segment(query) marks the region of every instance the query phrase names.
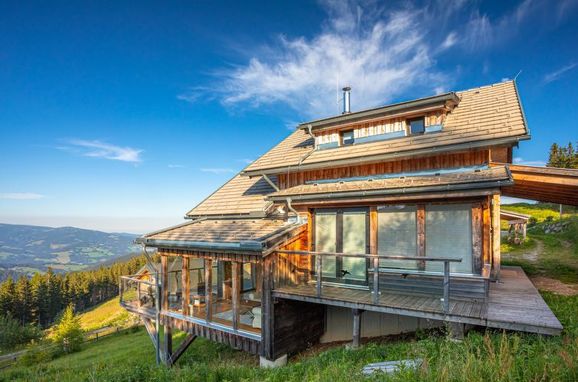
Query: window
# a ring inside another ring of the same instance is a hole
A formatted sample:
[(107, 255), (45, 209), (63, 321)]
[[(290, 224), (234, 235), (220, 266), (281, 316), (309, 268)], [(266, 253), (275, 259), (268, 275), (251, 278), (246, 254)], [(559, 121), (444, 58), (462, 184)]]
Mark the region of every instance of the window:
[[(461, 263), (450, 263), (450, 272), (472, 274), (472, 239), (471, 228), (472, 224), (471, 215), (471, 205), (467, 204), (455, 204), (453, 205), (430, 205), (426, 206), (426, 220), (425, 224), (426, 234), (426, 257), (445, 257), (462, 259)], [(443, 262), (426, 262), (426, 271), (443, 272)]]
[[(317, 210), (315, 214), (315, 250), (319, 252), (337, 252), (358, 254), (363, 253), (368, 253), (368, 215), (366, 209), (346, 209), (344, 210)], [(360, 284), (365, 285), (367, 281), (367, 259), (347, 257), (323, 256), (322, 269), (323, 278), (328, 281), (351, 284)]]
[(354, 134), (353, 130), (349, 130), (347, 131), (343, 131), (341, 135), (342, 140), (341, 138), (342, 144), (343, 146), (352, 145), (354, 142)]
[(409, 128), (409, 132), (411, 135), (418, 134), (423, 134), (425, 130), (425, 125), (424, 118), (422, 117), (420, 118), (419, 118), (407, 120), (407, 124)]
[[(417, 221), (416, 217), (417, 209), (415, 205), (410, 206), (402, 205), (393, 205), (378, 208), (378, 252), (380, 255), (395, 256), (417, 256)], [(380, 259), (380, 267), (408, 269), (417, 269), (417, 261), (407, 260)]]

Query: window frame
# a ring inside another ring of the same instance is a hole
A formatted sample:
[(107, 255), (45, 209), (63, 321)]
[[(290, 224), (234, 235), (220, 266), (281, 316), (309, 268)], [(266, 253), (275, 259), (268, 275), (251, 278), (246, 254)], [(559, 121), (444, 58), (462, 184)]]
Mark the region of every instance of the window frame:
[[(425, 122), (425, 118), (426, 117), (422, 116), (420, 117), (410, 118), (406, 119), (406, 123), (408, 130), (408, 135), (423, 135), (425, 132), (425, 127), (426, 129)], [(423, 126), (422, 125), (422, 130), (423, 131), (414, 133), (412, 129), (411, 123), (416, 121), (421, 121)]]
[[(355, 143), (354, 130), (355, 129), (352, 129), (348, 130), (344, 130), (340, 132), (340, 142), (341, 146), (350, 146), (354, 144)], [(351, 133), (351, 142), (349, 143), (345, 143), (345, 137), (344, 137), (346, 133)]]

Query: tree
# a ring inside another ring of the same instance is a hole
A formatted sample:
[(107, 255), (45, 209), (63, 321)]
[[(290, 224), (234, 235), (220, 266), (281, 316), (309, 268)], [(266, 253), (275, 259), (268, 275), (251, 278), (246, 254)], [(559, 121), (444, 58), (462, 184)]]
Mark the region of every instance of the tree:
[(59, 322), (55, 328), (53, 339), (66, 354), (80, 350), (81, 345), (84, 337), (79, 318), (75, 316), (72, 304), (69, 304), (65, 310)]
[(549, 159), (547, 165), (548, 167), (569, 168), (578, 168), (578, 151), (575, 150), (571, 142), (569, 142), (567, 146), (560, 146), (556, 143), (553, 143), (550, 149), (549, 155)]

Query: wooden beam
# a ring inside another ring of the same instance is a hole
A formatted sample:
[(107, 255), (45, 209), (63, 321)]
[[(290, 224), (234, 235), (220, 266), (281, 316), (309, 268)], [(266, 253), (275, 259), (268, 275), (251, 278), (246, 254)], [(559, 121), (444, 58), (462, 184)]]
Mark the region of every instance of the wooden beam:
[(491, 213), (490, 198), (485, 198), (482, 204), (482, 248), (483, 258), (485, 263), (491, 263), (492, 261), (491, 249), (492, 247), (490, 231), (491, 233)]
[(473, 263), (474, 273), (481, 274), (484, 259), (483, 258), (483, 212), (481, 204), (474, 204), (472, 207), (472, 249)]
[(172, 329), (170, 325), (164, 325), (163, 329), (164, 339), (164, 359), (166, 364), (168, 364), (172, 356)]
[(492, 199), (491, 207), (492, 213), (492, 258), (493, 270), (492, 274), (493, 278), (497, 280), (500, 278), (501, 260), (500, 243), (501, 245), (500, 218), (500, 195), (495, 195)]
[[(378, 255), (378, 224), (379, 226), (377, 207), (375, 206), (371, 206), (369, 211), (370, 221), (369, 233), (370, 237), (370, 254), (374, 255)], [(379, 299), (379, 258), (376, 257), (372, 259), (374, 272), (373, 275), (373, 299), (374, 303), (377, 303)]]
[(206, 321), (209, 322), (212, 320), (212, 297), (213, 299), (212, 292), (212, 259), (204, 259), (205, 273), (205, 301)]
[(232, 320), (233, 329), (236, 330), (238, 329), (240, 318), (240, 284), (241, 280), (240, 276), (241, 268), (241, 263), (237, 262), (231, 262), (232, 282), (232, 292), (231, 294), (233, 315)]
[(352, 348), (356, 349), (360, 346), (361, 334), (361, 318), (362, 310), (358, 309), (352, 309), (353, 317), (353, 333)]
[(274, 360), (274, 307), (272, 293), (273, 284), (272, 283), (273, 262), (274, 256), (268, 256), (263, 261), (263, 271), (262, 294), (262, 316), (261, 339), (261, 356), (269, 360)]
[(188, 315), (193, 312), (189, 312), (190, 298), (190, 281), (189, 260), (189, 256), (183, 256), (182, 259), (182, 311), (184, 315)]
[[(416, 215), (417, 221), (417, 251), (416, 255), (419, 257), (425, 257), (425, 204), (417, 204), (417, 211)], [(425, 261), (418, 261), (417, 264), (419, 270), (425, 270), (426, 266)]]
[(171, 356), (168, 361), (168, 366), (171, 366), (175, 364), (182, 355), (194, 341), (197, 337), (197, 336), (192, 334), (188, 334), (187, 336), (179, 346), (177, 350)]
[(162, 295), (161, 304), (162, 310), (169, 310), (169, 286), (168, 263), (168, 256), (161, 256), (161, 291)]

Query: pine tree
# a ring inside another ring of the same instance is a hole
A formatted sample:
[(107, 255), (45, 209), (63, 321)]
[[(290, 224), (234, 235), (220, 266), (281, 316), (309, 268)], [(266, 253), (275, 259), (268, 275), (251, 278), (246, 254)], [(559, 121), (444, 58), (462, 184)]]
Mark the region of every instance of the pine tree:
[(61, 348), (65, 353), (69, 353), (80, 350), (83, 340), (83, 332), (81, 327), (79, 318), (74, 315), (74, 310), (71, 303), (64, 311), (62, 317), (56, 327), (54, 332), (53, 339)]
[(13, 316), (15, 315), (15, 303), (16, 305), (15, 296), (15, 285), (14, 281), (10, 275), (0, 286), (0, 312), (3, 314), (9, 314)]
[(15, 285), (15, 298), (17, 302), (15, 308), (15, 312), (14, 317), (19, 321), (21, 325), (25, 325), (32, 322), (32, 312), (33, 308), (32, 293), (30, 282), (27, 276), (21, 275)]

